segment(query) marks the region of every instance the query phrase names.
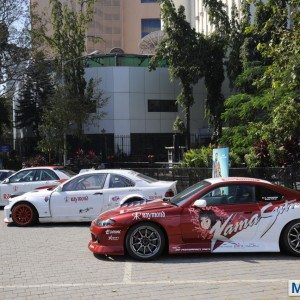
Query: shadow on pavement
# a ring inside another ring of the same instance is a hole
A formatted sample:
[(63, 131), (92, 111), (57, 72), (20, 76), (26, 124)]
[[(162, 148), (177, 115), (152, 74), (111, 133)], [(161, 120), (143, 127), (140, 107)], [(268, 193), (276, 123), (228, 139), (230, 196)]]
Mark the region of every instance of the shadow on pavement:
[(272, 261), (277, 262), (278, 260), (283, 261), (299, 260), (300, 257), (289, 256), (282, 253), (220, 253), (216, 254), (204, 253), (202, 254), (190, 254), (174, 255), (170, 255), (166, 254), (155, 260), (144, 262), (138, 261), (133, 259), (127, 255), (121, 256), (116, 256), (100, 255), (94, 254), (95, 258), (101, 261), (108, 261), (115, 262), (113, 261), (124, 262), (148, 263), (163, 264), (168, 264), (189, 263), (187, 264), (196, 263), (200, 263), (232, 261), (242, 261), (251, 264), (259, 264), (261, 260), (268, 261)]

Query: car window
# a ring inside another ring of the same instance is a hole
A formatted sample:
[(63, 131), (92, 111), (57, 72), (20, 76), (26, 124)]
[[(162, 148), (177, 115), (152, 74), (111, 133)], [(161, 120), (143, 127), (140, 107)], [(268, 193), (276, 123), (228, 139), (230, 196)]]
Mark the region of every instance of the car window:
[(220, 205), (225, 204), (238, 204), (251, 203), (256, 202), (255, 197), (255, 187), (251, 185), (223, 185), (225, 186), (218, 187), (212, 190), (201, 198), (205, 200), (206, 200), (208, 206)]
[(70, 170), (63, 168), (54, 168), (54, 170), (57, 170), (61, 172), (70, 177), (74, 177), (72, 176), (78, 175), (76, 173)]
[(263, 187), (257, 187), (257, 193), (258, 201), (276, 201), (281, 200), (283, 199), (283, 195), (277, 192), (267, 188)]
[(106, 175), (107, 174), (86, 174), (84, 175), (76, 178), (66, 183), (63, 187), (63, 191), (70, 191), (83, 190), (87, 190), (102, 189), (105, 181)]
[(131, 180), (125, 177), (115, 174), (110, 174), (109, 187), (110, 188), (123, 188), (132, 186), (136, 185)]
[(135, 173), (135, 176), (138, 177), (138, 178), (143, 180), (149, 183), (157, 182), (158, 180), (143, 174), (139, 173)]
[(0, 181), (1, 181), (13, 174), (13, 172), (1, 171), (0, 172)]
[(40, 170), (40, 179), (38, 179), (42, 181), (53, 180), (59, 180), (59, 178), (55, 173), (55, 172), (51, 170), (46, 170), (47, 169), (43, 170)]
[(21, 171), (14, 175), (10, 177), (10, 181), (11, 183), (22, 182), (29, 182), (34, 181), (36, 170), (23, 170), (25, 171)]
[(170, 202), (176, 205), (183, 205), (189, 199), (194, 195), (198, 193), (202, 190), (210, 185), (210, 183), (206, 181), (201, 181), (189, 187), (183, 191), (171, 198)]

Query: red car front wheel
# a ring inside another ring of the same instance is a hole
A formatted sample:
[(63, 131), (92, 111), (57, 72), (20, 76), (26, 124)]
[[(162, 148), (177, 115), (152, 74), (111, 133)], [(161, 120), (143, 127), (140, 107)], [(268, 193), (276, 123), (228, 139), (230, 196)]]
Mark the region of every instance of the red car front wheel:
[(165, 244), (165, 238), (163, 233), (159, 226), (149, 222), (144, 222), (146, 223), (141, 223), (137, 224), (130, 228), (127, 234), (126, 239), (126, 248), (129, 255), (136, 259), (145, 261), (154, 259), (160, 256), (164, 250)]

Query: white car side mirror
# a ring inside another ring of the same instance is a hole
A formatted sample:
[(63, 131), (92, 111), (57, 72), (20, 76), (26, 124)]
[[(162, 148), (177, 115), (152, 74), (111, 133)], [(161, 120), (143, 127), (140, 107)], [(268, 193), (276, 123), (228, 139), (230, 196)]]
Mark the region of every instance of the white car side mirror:
[(193, 207), (202, 208), (207, 206), (207, 204), (206, 200), (202, 199), (199, 199), (194, 202)]
[(9, 178), (7, 178), (1, 183), (6, 184), (10, 183), (10, 182)]

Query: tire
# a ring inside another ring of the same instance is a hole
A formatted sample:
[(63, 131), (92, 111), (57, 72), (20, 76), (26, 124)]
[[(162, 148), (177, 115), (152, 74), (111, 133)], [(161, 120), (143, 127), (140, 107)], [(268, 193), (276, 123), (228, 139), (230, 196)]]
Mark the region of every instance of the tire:
[(33, 224), (37, 221), (37, 215), (36, 211), (33, 206), (27, 203), (19, 203), (14, 206), (12, 210), (12, 219), (14, 223), (18, 226), (23, 227), (29, 226)]
[(122, 208), (122, 206), (135, 205), (144, 203), (146, 200), (142, 198), (138, 198), (137, 197), (133, 198), (130, 198), (125, 201), (125, 202), (120, 205)]
[(126, 236), (126, 249), (129, 255), (135, 259), (143, 261), (148, 261), (157, 258), (161, 255), (164, 250), (165, 246), (165, 237), (163, 232), (160, 227), (150, 222), (145, 222), (143, 223), (139, 223), (130, 228)]
[(298, 219), (288, 224), (286, 228), (284, 230), (282, 236), (282, 244), (284, 248), (284, 250), (290, 254), (297, 256), (300, 256), (300, 219)]

